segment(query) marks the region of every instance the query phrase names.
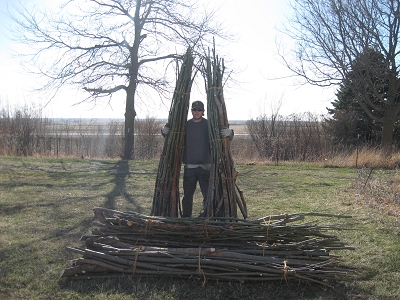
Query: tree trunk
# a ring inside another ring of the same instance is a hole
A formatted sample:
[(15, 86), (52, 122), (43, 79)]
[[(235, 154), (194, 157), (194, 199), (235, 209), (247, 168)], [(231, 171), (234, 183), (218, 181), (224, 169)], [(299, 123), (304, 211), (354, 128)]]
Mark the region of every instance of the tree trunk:
[(382, 121), (382, 130), (381, 145), (383, 149), (387, 154), (388, 155), (390, 155), (392, 149), (393, 137), (393, 133), (395, 120), (394, 111), (393, 109), (387, 109), (385, 113), (385, 116)]
[(136, 113), (134, 107), (134, 103), (135, 91), (136, 89), (129, 86), (127, 90), (126, 102), (125, 115), (125, 134), (124, 151), (123, 158), (129, 160), (134, 158), (134, 124)]
[(141, 40), (145, 37), (141, 37), (142, 24), (140, 16), (141, 0), (137, 0), (136, 5), (135, 16), (134, 20), (135, 28), (135, 36), (133, 46), (129, 47), (131, 64), (130, 71), (130, 80), (129, 85), (127, 89), (126, 106), (125, 113), (125, 134), (124, 153), (123, 158), (129, 160), (134, 158), (134, 123), (136, 115), (136, 112), (134, 107), (135, 103), (135, 97), (137, 86), (137, 82), (139, 67), (138, 57), (139, 47)]

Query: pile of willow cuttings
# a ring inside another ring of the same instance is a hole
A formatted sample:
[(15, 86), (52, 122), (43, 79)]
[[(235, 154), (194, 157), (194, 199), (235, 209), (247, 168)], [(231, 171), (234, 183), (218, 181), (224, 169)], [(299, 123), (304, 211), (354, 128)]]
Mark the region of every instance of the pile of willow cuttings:
[(317, 220), (305, 222), (306, 217), (346, 217), (311, 213), (302, 213), (275, 215), (253, 220), (226, 218), (194, 218), (188, 219), (180, 218), (148, 216), (132, 212), (123, 212), (102, 208), (94, 208), (96, 227), (91, 234), (81, 237), (85, 244), (84, 248), (66, 248), (82, 256), (71, 261), (71, 267), (62, 270), (61, 277), (74, 278), (93, 278), (114, 275), (155, 275), (188, 278), (198, 277), (203, 280), (225, 280), (250, 281), (289, 280), (294, 279), (327, 284), (330, 279), (341, 278), (352, 271), (341, 265), (339, 257), (331, 254), (331, 250), (348, 250), (353, 248), (347, 246), (334, 235), (327, 233), (331, 230), (347, 229), (341, 224), (319, 225)]

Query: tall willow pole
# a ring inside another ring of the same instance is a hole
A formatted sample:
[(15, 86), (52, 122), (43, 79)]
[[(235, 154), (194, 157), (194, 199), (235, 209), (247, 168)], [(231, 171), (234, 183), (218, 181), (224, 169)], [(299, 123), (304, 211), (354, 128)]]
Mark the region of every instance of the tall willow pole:
[(243, 195), (236, 184), (237, 172), (234, 167), (234, 163), (230, 151), (230, 137), (221, 138), (220, 133), (221, 129), (229, 127), (223, 91), (223, 78), (224, 68), (223, 61), (217, 57), (213, 48), (213, 57), (206, 57), (205, 73), (206, 79), (207, 104), (209, 127), (209, 134), (211, 150), (212, 165), (210, 175), (210, 181), (208, 193), (206, 200), (205, 213), (206, 217), (226, 217), (237, 218), (237, 208), (238, 206), (244, 218), (247, 218), (247, 210)]
[(180, 198), (179, 191), (179, 179), (183, 153), (185, 131), (189, 106), (191, 89), (193, 80), (192, 75), (193, 61), (194, 61), (192, 53), (188, 48), (177, 79), (176, 86), (170, 108), (167, 125), (170, 129), (170, 133), (166, 135), (161, 156), (159, 163), (157, 176), (154, 193), (151, 215), (158, 216), (178, 217), (178, 210)]

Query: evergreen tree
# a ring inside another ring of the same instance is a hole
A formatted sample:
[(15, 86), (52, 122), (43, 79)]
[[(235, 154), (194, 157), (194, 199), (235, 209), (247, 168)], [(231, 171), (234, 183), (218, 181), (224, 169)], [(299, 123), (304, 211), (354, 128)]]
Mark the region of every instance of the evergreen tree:
[[(390, 71), (382, 54), (373, 49), (369, 48), (352, 62), (352, 71), (348, 73), (346, 77), (340, 85), (336, 97), (338, 98), (331, 102), (333, 108), (327, 109), (332, 118), (327, 120), (332, 134), (335, 139), (346, 144), (353, 144), (358, 141), (366, 142), (370, 144), (380, 142), (382, 135), (382, 124), (371, 117), (366, 111), (372, 111), (377, 118), (383, 118), (381, 110), (376, 109), (376, 107), (382, 107), (383, 104), (381, 100), (387, 98), (389, 83), (386, 74)], [(399, 140), (399, 136), (396, 132), (400, 131), (398, 122), (395, 123), (394, 140), (397, 144)], [(359, 80), (361, 74), (370, 80), (372, 84), (368, 85)], [(369, 99), (360, 100), (356, 95), (366, 95)], [(400, 90), (396, 98), (396, 102), (400, 104)], [(364, 64), (368, 61), (368, 67)], [(379, 95), (380, 99), (376, 96)]]

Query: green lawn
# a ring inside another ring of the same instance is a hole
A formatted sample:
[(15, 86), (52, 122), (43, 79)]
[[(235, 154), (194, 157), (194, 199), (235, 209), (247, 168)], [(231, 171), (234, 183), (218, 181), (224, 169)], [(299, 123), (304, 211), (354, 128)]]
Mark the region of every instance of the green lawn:
[[(354, 216), (350, 221), (356, 225), (346, 225), (353, 230), (337, 232), (338, 237), (357, 250), (337, 251), (344, 263), (357, 271), (352, 281), (336, 281), (333, 289), (316, 284), (293, 282), (246, 283), (208, 281), (205, 285), (197, 278), (186, 279), (147, 277), (125, 277), (90, 280), (59, 280), (59, 274), (75, 256), (65, 250), (66, 246), (83, 247), (80, 237), (92, 228), (93, 214), (91, 209), (98, 206), (124, 211), (133, 211), (149, 214), (151, 207), (155, 180), (158, 164), (153, 161), (79, 160), (0, 157), (0, 299), (213, 299), (400, 299), (399, 285), (400, 279), (400, 231), (398, 218), (368, 207), (356, 200), (360, 190), (354, 189), (354, 183), (363, 179), (355, 169), (317, 167), (311, 164), (270, 166), (254, 165), (237, 165), (239, 186), (244, 192), (250, 219), (273, 214), (316, 211)], [(392, 176), (396, 171), (373, 172), (372, 176)], [(200, 212), (200, 196), (198, 192), (194, 213)], [(325, 221), (338, 222), (331, 219)]]

